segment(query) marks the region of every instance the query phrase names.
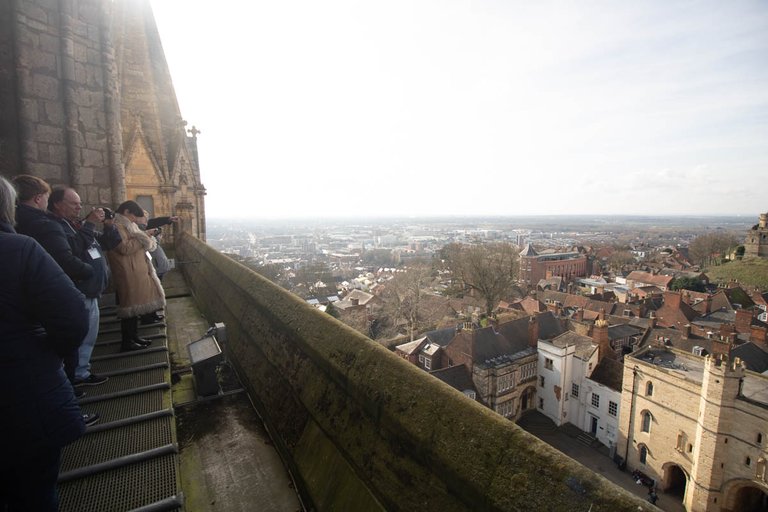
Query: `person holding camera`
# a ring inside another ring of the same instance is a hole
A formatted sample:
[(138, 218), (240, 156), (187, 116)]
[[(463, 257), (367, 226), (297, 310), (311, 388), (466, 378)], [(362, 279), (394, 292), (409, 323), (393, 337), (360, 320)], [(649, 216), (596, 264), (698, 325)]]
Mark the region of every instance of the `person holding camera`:
[(106, 217), (106, 213), (110, 209), (94, 208), (81, 220), (82, 205), (80, 197), (74, 189), (67, 187), (53, 189), (48, 201), (48, 209), (54, 218), (62, 227), (73, 256), (92, 269), (92, 276), (85, 278), (72, 279), (76, 286), (85, 296), (85, 301), (89, 314), (90, 325), (88, 334), (79, 348), (73, 384), (77, 386), (99, 385), (107, 381), (107, 377), (95, 375), (90, 370), (90, 358), (94, 348), (98, 334), (100, 318), (98, 301), (109, 282), (110, 270), (104, 253), (119, 245), (121, 241), (118, 231)]
[[(53, 258), (81, 292), (85, 295), (84, 300), (89, 313), (89, 330), (80, 347), (64, 358), (64, 368), (72, 385), (99, 385), (108, 379), (90, 373), (90, 359), (99, 330), (99, 312), (98, 299), (108, 283), (109, 270), (102, 251), (113, 247), (120, 242), (118, 232), (107, 223), (100, 234), (96, 229), (96, 225), (104, 221), (103, 209), (93, 209), (82, 223), (78, 218), (83, 206), (79, 196), (73, 188), (59, 188), (52, 191), (48, 183), (38, 177), (27, 175), (17, 175), (12, 181), (18, 191), (17, 206), (17, 231), (36, 239)], [(79, 388), (76, 392), (78, 398), (85, 393)]]
[[(162, 227), (179, 221), (177, 216), (167, 217), (161, 217), (149, 219), (149, 212), (144, 209), (144, 217), (138, 225), (144, 232), (156, 241), (156, 249), (149, 252), (159, 280), (162, 281), (164, 274), (170, 270), (170, 263), (164, 250), (160, 244), (160, 239), (162, 235)], [(156, 311), (148, 314), (141, 315), (140, 320), (141, 325), (150, 325), (164, 321), (164, 316)]]
[(149, 345), (152, 341), (138, 337), (138, 321), (140, 316), (153, 313), (165, 307), (165, 294), (152, 262), (150, 252), (156, 250), (157, 244), (155, 240), (139, 228), (138, 224), (145, 222), (145, 213), (138, 203), (129, 200), (121, 204), (116, 211), (114, 223), (120, 233), (122, 241), (116, 248), (108, 253), (113, 274), (113, 280), (117, 293), (118, 301), (117, 316), (121, 319), (122, 351), (139, 350)]

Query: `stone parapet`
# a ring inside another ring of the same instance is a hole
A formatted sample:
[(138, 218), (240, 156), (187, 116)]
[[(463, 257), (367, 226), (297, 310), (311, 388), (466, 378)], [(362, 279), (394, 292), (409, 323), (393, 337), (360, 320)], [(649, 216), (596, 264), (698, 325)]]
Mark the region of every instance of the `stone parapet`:
[(652, 510), (650, 505), (594, 473), (502, 418), (339, 322), (191, 236), (183, 234), (177, 242), (177, 261), (201, 310), (211, 322), (225, 322), (227, 329), (226, 355), (235, 366), (302, 490), (303, 497), (317, 510), (384, 510), (461, 511), (474, 510), (625, 511)]

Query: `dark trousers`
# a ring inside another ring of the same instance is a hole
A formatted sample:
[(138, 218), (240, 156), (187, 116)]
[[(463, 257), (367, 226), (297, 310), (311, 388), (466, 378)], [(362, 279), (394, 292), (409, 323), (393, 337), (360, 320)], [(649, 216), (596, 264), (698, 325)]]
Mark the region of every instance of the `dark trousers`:
[[(78, 365), (79, 357), (79, 349), (75, 349), (66, 354), (63, 358), (63, 364), (66, 375), (70, 382), (70, 383), (74, 384), (76, 376), (75, 377), (75, 372)], [(1, 510), (0, 508), (0, 512), (4, 512)]]
[(14, 458), (13, 464), (8, 467), (8, 460), (2, 461), (2, 469), (0, 469), (0, 512), (56, 512), (58, 508), (58, 496), (56, 486), (59, 471), (61, 448), (52, 448), (47, 450), (34, 453), (20, 455)]

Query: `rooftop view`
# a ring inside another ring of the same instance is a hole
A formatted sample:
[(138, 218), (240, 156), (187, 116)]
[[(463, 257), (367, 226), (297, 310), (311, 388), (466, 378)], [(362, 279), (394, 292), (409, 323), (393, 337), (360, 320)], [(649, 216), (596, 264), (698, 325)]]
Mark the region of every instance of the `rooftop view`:
[(0, 403), (0, 511), (390, 511), (574, 511), (763, 512), (768, 509), (768, 201), (763, 185), (768, 162), (768, 8), (759, 2), (589, 3), (399, 2), (381, 6), (344, 2), (257, 3), (166, 0), (19, 0), (0, 7), (0, 365), (5, 398)]

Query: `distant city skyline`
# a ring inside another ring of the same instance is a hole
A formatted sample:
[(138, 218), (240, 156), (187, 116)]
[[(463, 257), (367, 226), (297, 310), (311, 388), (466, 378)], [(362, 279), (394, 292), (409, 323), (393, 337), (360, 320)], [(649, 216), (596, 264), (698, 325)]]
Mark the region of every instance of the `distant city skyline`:
[(214, 7), (200, 0), (151, 0), (183, 117), (198, 128), (202, 183), (209, 189), (205, 207), (210, 218), (387, 217), (540, 215), (544, 214), (719, 215), (755, 216), (768, 208), (768, 3), (756, 1), (718, 2), (479, 2), (395, 1), (384, 4), (349, 2), (217, 2)]

